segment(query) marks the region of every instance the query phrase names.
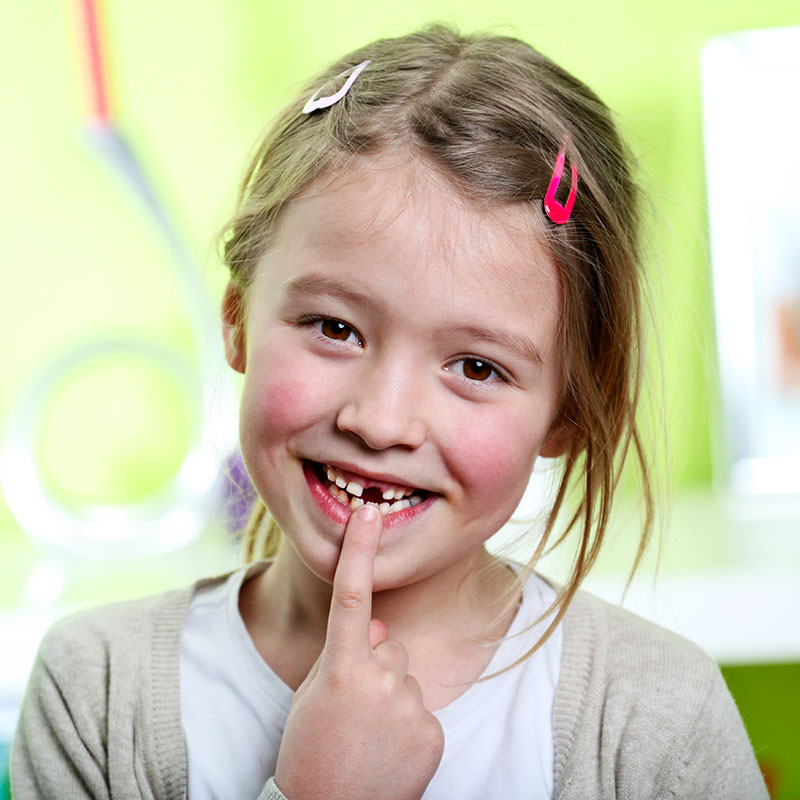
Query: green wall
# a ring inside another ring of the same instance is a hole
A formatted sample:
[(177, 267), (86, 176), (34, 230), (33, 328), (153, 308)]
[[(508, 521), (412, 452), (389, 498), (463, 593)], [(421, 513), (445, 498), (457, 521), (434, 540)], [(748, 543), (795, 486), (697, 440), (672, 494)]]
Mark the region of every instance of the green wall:
[[(231, 206), (232, 194), (246, 154), (263, 123), (308, 72), (348, 48), (375, 36), (398, 33), (430, 19), (454, 20), (467, 28), (490, 27), (525, 37), (587, 81), (613, 106), (641, 161), (643, 181), (651, 189), (654, 222), (649, 239), (649, 267), (664, 364), (666, 417), (673, 486), (708, 485), (711, 476), (710, 422), (715, 376), (704, 197), (698, 51), (708, 37), (734, 30), (798, 23), (800, 16), (795, 0), (771, 0), (762, 3), (624, 2), (552, 4), (497, 0), (488, 14), (485, 3), (409, 1), (401, 6), (359, 1), (335, 9), (321, 2), (107, 2), (102, 5), (114, 109), (190, 247), (207, 284), (210, 314), (225, 278), (214, 254), (213, 237)], [(0, 35), (4, 86), (3, 173), (4, 266), (0, 310), (5, 378), (0, 403), (0, 426), (22, 390), (55, 355), (100, 334), (131, 334), (166, 343), (191, 357), (194, 347), (167, 249), (138, 204), (90, 148), (85, 135), (87, 84), (76, 2), (5, 4)], [(66, 498), (117, 501), (145, 496), (178, 469), (192, 432), (185, 421), (185, 399), (163, 374), (144, 376), (134, 364), (116, 379), (96, 366), (82, 372), (54, 394), (39, 446), (53, 490)], [(0, 498), (0, 537), (14, 536), (15, 526)], [(132, 396), (123, 383), (150, 383), (144, 396)], [(118, 424), (121, 409), (128, 424), (124, 431)]]
[(766, 778), (771, 797), (781, 800), (791, 800), (800, 797), (800, 760), (798, 756), (798, 744), (797, 724), (800, 707), (797, 700), (800, 681), (800, 664), (774, 664), (770, 665), (747, 665), (723, 668), (722, 672), (743, 718), (755, 752)]
[[(800, 24), (797, 0), (737, 2), (578, 0), (571, 2), (408, 0), (400, 5), (356, 0), (345, 5), (301, 0), (174, 0), (102, 3), (114, 109), (197, 263), (208, 293), (210, 315), (226, 279), (214, 251), (214, 235), (227, 215), (248, 150), (271, 112), (313, 68), (374, 36), (397, 34), (437, 18), (470, 28), (490, 28), (522, 36), (586, 81), (615, 109), (641, 163), (643, 181), (651, 191), (653, 224), (649, 240), (649, 269), (664, 367), (664, 404), (672, 485), (678, 489), (710, 486), (715, 374), (703, 173), (699, 49), (709, 37), (744, 29)], [(3, 75), (2, 180), (3, 262), (0, 321), (4, 375), (0, 395), (0, 431), (23, 391), (56, 356), (101, 335), (134, 336), (165, 344), (194, 360), (196, 349), (170, 251), (139, 204), (91, 148), (86, 137), (87, 84), (78, 23), (78, 1), (5, 3), (0, 18), (0, 69)], [(77, 372), (52, 394), (38, 444), (52, 490), (66, 502), (139, 500), (169, 480), (180, 464), (192, 435), (192, 402), (166, 374), (134, 364), (97, 364)], [(17, 527), (0, 493), (0, 608), (14, 607), (38, 554)]]

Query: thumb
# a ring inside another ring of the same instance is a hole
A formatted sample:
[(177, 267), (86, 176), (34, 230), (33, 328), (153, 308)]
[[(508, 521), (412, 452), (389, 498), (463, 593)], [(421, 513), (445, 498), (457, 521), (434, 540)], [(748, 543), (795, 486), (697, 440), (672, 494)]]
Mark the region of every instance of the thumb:
[(376, 619), (372, 619), (370, 623), (369, 636), (369, 643), (371, 648), (373, 649), (384, 642), (388, 639), (388, 631), (384, 623), (380, 620)]

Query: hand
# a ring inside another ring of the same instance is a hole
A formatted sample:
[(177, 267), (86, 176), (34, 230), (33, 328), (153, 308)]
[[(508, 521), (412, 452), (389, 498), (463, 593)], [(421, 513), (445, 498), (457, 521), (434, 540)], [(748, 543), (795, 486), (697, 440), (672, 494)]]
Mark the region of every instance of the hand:
[[(444, 746), (444, 734), (436, 717), (424, 708), (420, 686), (407, 672), (408, 653), (400, 642), (389, 638), (384, 624), (371, 618), (374, 561), (382, 529), (381, 515), (374, 507), (362, 506), (349, 519), (334, 580), (325, 645), (319, 658), (296, 693), (285, 728), (278, 757), (275, 782), (289, 800), (419, 800), (440, 762)], [(369, 519), (369, 509), (376, 513)]]

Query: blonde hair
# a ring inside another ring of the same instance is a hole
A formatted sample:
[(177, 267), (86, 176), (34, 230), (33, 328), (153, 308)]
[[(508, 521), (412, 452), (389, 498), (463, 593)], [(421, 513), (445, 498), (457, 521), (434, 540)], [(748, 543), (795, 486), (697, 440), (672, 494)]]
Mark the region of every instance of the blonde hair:
[[(542, 642), (557, 625), (598, 554), (606, 532), (623, 465), (631, 452), (641, 470), (645, 511), (634, 571), (642, 556), (653, 526), (653, 487), (636, 418), (642, 379), (643, 308), (640, 269), (638, 188), (632, 177), (631, 159), (605, 104), (587, 87), (520, 39), (494, 35), (461, 35), (448, 26), (435, 25), (403, 37), (378, 40), (351, 53), (314, 78), (268, 129), (255, 153), (240, 190), (238, 210), (225, 231), (224, 256), (233, 280), (246, 293), (254, 268), (266, 250), (281, 209), (315, 180), (342, 169), (351, 158), (390, 151), (406, 152), (432, 166), (469, 199), (498, 204), (524, 203), (538, 216), (561, 147), (580, 175), (577, 200), (567, 225), (546, 224), (545, 241), (560, 271), (563, 301), (558, 337), (565, 364), (565, 389), (560, 415), (572, 432), (560, 484), (535, 553), (519, 577), (524, 581), (548, 546), (573, 483), (581, 498), (551, 549), (574, 530), (580, 538), (570, 573), (553, 604), (554, 616)], [(245, 557), (248, 561), (275, 555), (282, 534), (260, 501), (245, 534)], [(367, 59), (371, 60), (342, 101), (323, 111), (303, 115), (301, 108), (313, 91), (331, 95), (345, 79), (335, 76)]]

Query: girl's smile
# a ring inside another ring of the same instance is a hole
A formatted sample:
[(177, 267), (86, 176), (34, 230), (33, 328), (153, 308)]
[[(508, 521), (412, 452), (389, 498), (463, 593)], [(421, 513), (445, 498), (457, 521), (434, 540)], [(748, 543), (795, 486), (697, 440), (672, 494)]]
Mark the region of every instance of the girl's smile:
[(459, 573), (485, 558), (483, 543), (507, 521), (520, 500), (537, 455), (559, 455), (565, 434), (556, 420), (562, 389), (562, 371), (555, 345), (560, 293), (556, 268), (539, 243), (526, 205), (486, 208), (466, 202), (425, 165), (373, 156), (359, 160), (355, 169), (306, 192), (286, 207), (244, 299), (243, 317), (235, 314), (239, 299), (230, 287), (224, 309), (229, 363), (245, 374), (240, 425), (244, 459), (254, 483), (307, 571), (329, 582), (335, 570), (345, 524), (353, 509), (368, 501), (382, 509), (385, 530), (375, 564), (375, 590), (409, 585), (454, 569)]
[(352, 512), (366, 503), (376, 505), (384, 517), (384, 529), (406, 524), (425, 512), (438, 496), (427, 491), (402, 485), (395, 481), (381, 480), (358, 473), (347, 471), (325, 464), (306, 462), (304, 466), (304, 474), (312, 496), (321, 511), (340, 524), (345, 524)]

